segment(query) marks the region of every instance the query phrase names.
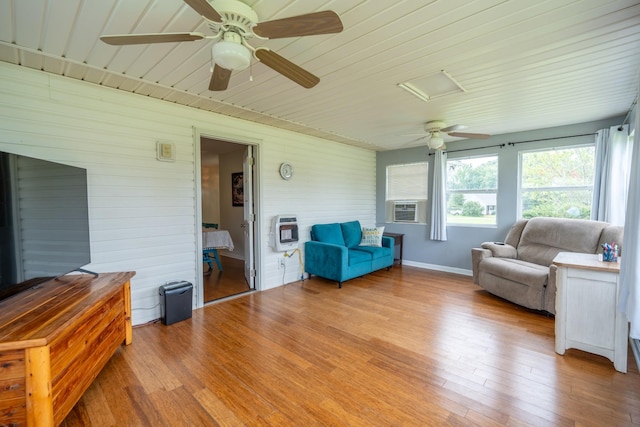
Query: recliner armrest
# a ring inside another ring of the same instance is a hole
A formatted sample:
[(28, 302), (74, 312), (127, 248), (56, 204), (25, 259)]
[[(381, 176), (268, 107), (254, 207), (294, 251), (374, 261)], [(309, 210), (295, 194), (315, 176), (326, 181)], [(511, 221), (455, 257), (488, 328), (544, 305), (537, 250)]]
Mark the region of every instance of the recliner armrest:
[(479, 285), (479, 265), (482, 260), (489, 257), (493, 256), (491, 251), (489, 249), (477, 248), (472, 248), (472, 262), (473, 282)]
[(517, 249), (509, 244), (498, 242), (485, 242), (481, 244), (482, 249), (487, 249), (491, 251), (492, 256), (496, 257), (505, 258), (510, 258), (514, 259), (517, 258)]

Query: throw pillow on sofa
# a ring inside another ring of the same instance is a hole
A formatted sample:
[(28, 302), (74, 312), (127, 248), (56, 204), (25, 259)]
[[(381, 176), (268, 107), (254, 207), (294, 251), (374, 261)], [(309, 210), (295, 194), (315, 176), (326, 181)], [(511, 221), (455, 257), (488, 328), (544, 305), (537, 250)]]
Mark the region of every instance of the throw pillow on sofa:
[(369, 246), (382, 247), (382, 239), (384, 231), (384, 226), (380, 227), (362, 227), (362, 238), (359, 246)]

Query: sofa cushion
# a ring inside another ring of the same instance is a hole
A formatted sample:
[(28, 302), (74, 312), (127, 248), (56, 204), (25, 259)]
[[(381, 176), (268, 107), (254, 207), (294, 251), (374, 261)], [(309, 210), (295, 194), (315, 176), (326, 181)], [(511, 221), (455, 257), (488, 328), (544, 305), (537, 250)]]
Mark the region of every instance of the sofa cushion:
[(506, 238), (503, 242), (514, 247), (517, 247), (520, 241), (522, 232), (528, 221), (528, 219), (523, 219), (516, 222), (511, 228), (507, 234)]
[(371, 259), (377, 259), (382, 258), (388, 256), (391, 252), (391, 248), (385, 247), (363, 246), (359, 246), (359, 247), (351, 249), (350, 248), (350, 252), (365, 252), (371, 255)]
[(606, 227), (607, 223), (597, 221), (572, 219), (537, 217), (529, 220), (523, 229), (520, 241), (517, 247), (519, 259), (548, 267), (557, 254), (563, 251), (585, 253), (595, 253), (598, 247), (598, 243), (602, 230)]
[(345, 247), (352, 248), (358, 246), (361, 240), (362, 236), (362, 232), (361, 225), (359, 221), (353, 221), (349, 222), (345, 222), (340, 224), (344, 241)]
[(510, 259), (490, 257), (482, 260), (482, 268), (486, 273), (516, 282), (535, 287), (543, 287), (546, 283), (549, 272), (549, 267), (539, 265), (516, 259)]
[(348, 249), (348, 262), (350, 266), (361, 263), (370, 262), (372, 259), (372, 254), (367, 252), (354, 249)]
[(345, 242), (343, 238), (342, 230), (340, 224), (336, 223), (329, 224), (316, 224), (312, 226), (311, 233), (312, 238), (316, 241), (327, 243), (335, 244), (345, 246)]
[(382, 247), (382, 239), (385, 226), (379, 227), (362, 227), (362, 238), (360, 242), (359, 241), (359, 246), (367, 246)]

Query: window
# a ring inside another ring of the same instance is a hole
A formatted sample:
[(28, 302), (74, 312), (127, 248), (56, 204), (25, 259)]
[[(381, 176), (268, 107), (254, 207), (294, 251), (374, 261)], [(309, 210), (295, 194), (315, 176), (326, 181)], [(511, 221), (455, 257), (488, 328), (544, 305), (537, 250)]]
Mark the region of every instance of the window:
[(446, 170), (447, 214), (447, 224), (480, 225), (496, 225), (498, 164), (498, 156), (483, 156), (485, 157), (461, 158), (448, 160)]
[(421, 162), (419, 163), (392, 165), (386, 167), (386, 222), (419, 223), (426, 223), (426, 218), (428, 191), (428, 162)]
[(595, 149), (593, 145), (520, 153), (520, 179), (519, 212), (521, 218), (529, 218), (541, 216), (568, 218), (578, 218), (589, 219), (590, 215), (593, 189)]

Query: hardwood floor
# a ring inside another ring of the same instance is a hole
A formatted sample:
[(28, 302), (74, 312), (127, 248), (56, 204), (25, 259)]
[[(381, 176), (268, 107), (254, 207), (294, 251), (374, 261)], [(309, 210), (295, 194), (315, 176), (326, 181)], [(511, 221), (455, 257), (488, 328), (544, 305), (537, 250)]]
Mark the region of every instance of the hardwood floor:
[(210, 305), (193, 313), (193, 318), (166, 327), (158, 323), (134, 329), (133, 345), (120, 348), (62, 425), (67, 426), (139, 425), (144, 426), (250, 425), (281, 426), (429, 426), (440, 425), (521, 426), (626, 426), (640, 423), (640, 376), (630, 351), (628, 374), (617, 373), (608, 359), (571, 349), (563, 357), (554, 353), (554, 319), (514, 305), (483, 292), (467, 277), (397, 265), (390, 271), (383, 270), (345, 283), (339, 290), (334, 282), (316, 278)]
[(203, 276), (204, 302), (210, 302), (222, 298), (249, 291), (250, 289), (244, 277), (244, 261), (229, 257), (221, 257), (221, 262), (223, 266), (223, 272), (219, 271), (214, 262), (214, 268), (208, 273), (208, 264), (203, 264), (203, 271), (205, 272)]

